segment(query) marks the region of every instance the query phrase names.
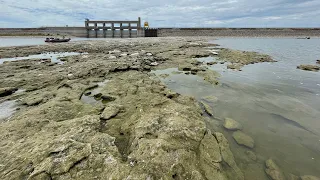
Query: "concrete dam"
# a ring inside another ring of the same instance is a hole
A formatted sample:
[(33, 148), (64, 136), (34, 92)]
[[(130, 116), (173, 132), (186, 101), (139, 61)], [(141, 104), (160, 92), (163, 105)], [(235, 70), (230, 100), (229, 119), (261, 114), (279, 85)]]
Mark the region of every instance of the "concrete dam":
[(51, 36), (62, 35), (89, 38), (123, 38), (146, 37), (159, 37), (182, 36), (205, 36), (238, 37), (281, 37), (285, 36), (292, 37), (320, 36), (320, 28), (148, 28), (141, 26), (141, 20), (139, 16), (138, 20), (128, 21), (94, 21), (87, 19), (86, 20), (83, 27), (52, 27), (30, 28), (0, 28), (0, 36)]

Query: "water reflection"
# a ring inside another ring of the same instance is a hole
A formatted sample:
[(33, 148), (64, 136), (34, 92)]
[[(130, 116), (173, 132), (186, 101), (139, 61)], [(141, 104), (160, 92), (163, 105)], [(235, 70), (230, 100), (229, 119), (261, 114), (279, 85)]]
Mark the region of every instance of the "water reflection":
[(16, 110), (16, 105), (17, 105), (16, 101), (5, 101), (1, 103), (0, 104), (0, 121), (4, 120), (12, 116), (13, 114)]

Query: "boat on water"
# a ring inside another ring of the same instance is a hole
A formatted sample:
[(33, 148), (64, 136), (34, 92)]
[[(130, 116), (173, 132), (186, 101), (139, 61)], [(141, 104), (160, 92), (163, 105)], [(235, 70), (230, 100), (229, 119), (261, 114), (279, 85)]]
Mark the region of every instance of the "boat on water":
[(310, 39), (310, 37), (304, 37), (302, 38), (296, 38), (299, 39)]
[(68, 38), (69, 39), (62, 38), (64, 39), (56, 38), (46, 38), (45, 42), (56, 43), (68, 42), (72, 39)]

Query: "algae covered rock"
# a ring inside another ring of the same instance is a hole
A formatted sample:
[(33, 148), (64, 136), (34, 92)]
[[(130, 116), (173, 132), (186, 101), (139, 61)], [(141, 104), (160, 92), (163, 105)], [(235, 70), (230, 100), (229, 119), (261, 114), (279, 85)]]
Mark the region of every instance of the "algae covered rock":
[(320, 180), (320, 178), (310, 175), (303, 175), (305, 176), (301, 176), (301, 180)]
[(220, 153), (219, 145), (215, 137), (212, 135), (210, 130), (207, 130), (206, 134), (205, 135), (200, 144), (199, 151), (200, 149), (200, 158), (204, 160), (204, 161), (209, 160), (210, 160), (209, 164), (212, 163), (219, 163), (222, 161), (222, 157)]
[(220, 60), (224, 60), (229, 62), (232, 63), (232, 64), (227, 67), (230, 69), (237, 69), (239, 70), (245, 65), (262, 62), (277, 62), (268, 55), (262, 54), (255, 52), (243, 51), (228, 49), (221, 49), (219, 52), (218, 56)]
[(245, 153), (248, 157), (250, 159), (254, 161), (258, 160), (257, 159), (257, 157), (255, 153), (251, 151), (246, 151)]
[(231, 179), (244, 180), (244, 176), (242, 172), (238, 166), (237, 165), (234, 158), (233, 154), (230, 149), (228, 140), (226, 139), (222, 133), (215, 132), (214, 134), (219, 144), (220, 149), (222, 158), (223, 160), (227, 165), (227, 167), (225, 167), (225, 169), (228, 179)]
[(225, 118), (223, 126), (227, 129), (230, 130), (240, 130), (242, 129), (242, 125), (238, 122), (230, 118)]
[(215, 96), (208, 96), (201, 98), (206, 101), (211, 102), (213, 103), (218, 101), (218, 98)]
[(271, 159), (268, 159), (265, 164), (266, 164), (266, 168), (265, 171), (269, 177), (273, 180), (284, 180), (286, 179), (283, 173), (276, 163)]
[(215, 71), (211, 70), (207, 70), (205, 71), (201, 71), (196, 74), (204, 79), (202, 80), (209, 82), (210, 84), (217, 85), (219, 84), (218, 79), (218, 77), (221, 75)]
[(33, 97), (29, 98), (26, 98), (24, 101), (25, 104), (29, 106), (34, 106), (40, 104), (43, 100), (43, 98), (41, 97)]
[(107, 106), (106, 106), (102, 113), (100, 118), (104, 120), (108, 120), (114, 117), (119, 113), (121, 109), (120, 106), (111, 104)]
[(296, 69), (299, 69), (307, 71), (319, 71), (320, 69), (320, 67), (316, 65), (300, 65), (296, 67), (298, 68)]
[(300, 180), (300, 177), (293, 174), (289, 174), (288, 176), (288, 180)]
[(237, 130), (239, 131), (234, 132), (232, 135), (236, 142), (240, 145), (246, 146), (246, 147), (250, 148), (254, 148), (254, 140), (249, 136), (241, 131)]
[(205, 112), (210, 116), (213, 116), (214, 113), (211, 107), (211, 106), (206, 103), (202, 101), (203, 102), (200, 102), (203, 107)]

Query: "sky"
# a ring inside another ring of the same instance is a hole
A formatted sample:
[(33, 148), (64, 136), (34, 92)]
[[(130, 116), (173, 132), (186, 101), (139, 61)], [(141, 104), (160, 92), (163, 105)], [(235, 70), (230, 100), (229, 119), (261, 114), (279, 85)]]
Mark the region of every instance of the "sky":
[(136, 20), (141, 16), (142, 22), (148, 21), (150, 27), (248, 27), (320, 27), (320, 0), (143, 0), (47, 0), (0, 0), (1, 5), (0, 12), (0, 28), (56, 26), (84, 26), (85, 17), (91, 20)]

